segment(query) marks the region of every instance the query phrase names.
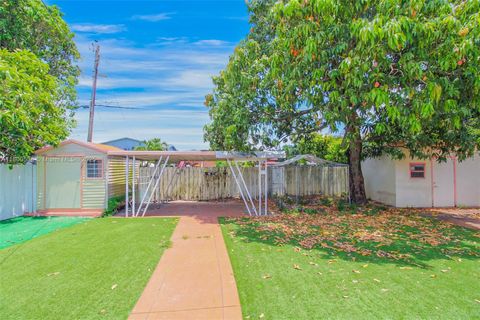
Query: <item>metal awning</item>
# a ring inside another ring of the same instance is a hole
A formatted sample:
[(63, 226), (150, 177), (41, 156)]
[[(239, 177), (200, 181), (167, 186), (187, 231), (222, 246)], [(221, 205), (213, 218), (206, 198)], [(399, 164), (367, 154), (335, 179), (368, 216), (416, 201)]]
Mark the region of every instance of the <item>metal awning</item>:
[[(126, 162), (125, 171), (125, 203), (125, 215), (129, 217), (129, 203), (130, 193), (128, 179), (132, 179), (132, 192), (131, 217), (144, 216), (152, 199), (153, 194), (158, 186), (166, 167), (170, 163), (178, 163), (184, 161), (226, 161), (238, 188), (242, 199), (249, 214), (255, 216), (268, 214), (268, 188), (267, 165), (269, 159), (274, 159), (285, 158), (285, 152), (243, 152), (221, 151), (108, 151), (108, 156), (117, 157), (125, 157)], [(142, 161), (156, 161), (153, 174), (148, 183), (145, 193), (137, 207), (135, 196), (135, 173), (136, 167), (135, 162), (139, 160)], [(258, 178), (258, 208), (256, 205), (250, 191), (247, 187), (238, 163), (243, 161), (253, 161), (258, 162), (259, 173)], [(129, 163), (131, 159), (133, 175), (129, 173), (130, 166)]]
[(169, 157), (169, 162), (190, 161), (220, 161), (224, 160), (247, 161), (257, 161), (261, 160), (285, 158), (285, 152), (242, 152), (220, 151), (110, 151), (106, 154), (110, 156), (115, 156), (135, 158), (138, 160), (149, 161), (157, 160), (162, 157), (164, 158)]

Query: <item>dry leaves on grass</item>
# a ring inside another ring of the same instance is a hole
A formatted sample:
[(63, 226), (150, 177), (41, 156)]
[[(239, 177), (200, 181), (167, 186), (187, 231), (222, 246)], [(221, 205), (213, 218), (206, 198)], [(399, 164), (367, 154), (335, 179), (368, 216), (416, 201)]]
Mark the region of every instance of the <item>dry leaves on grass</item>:
[(410, 209), (389, 208), (371, 204), (361, 208), (339, 210), (339, 205), (335, 203), (325, 205), (320, 198), (312, 198), (309, 203), (304, 203), (304, 212), (289, 213), (291, 209), (287, 207), (286, 212), (272, 216), (228, 219), (241, 227), (235, 231), (235, 236), (240, 236), (249, 241), (258, 241), (267, 242), (280, 246), (293, 243), (295, 252), (301, 252), (303, 248), (307, 250), (318, 248), (333, 252), (340, 252), (348, 254), (350, 259), (356, 260), (358, 256), (376, 259), (394, 260), (413, 263), (420, 257), (426, 258), (428, 254), (440, 255), (447, 258), (454, 255), (480, 257), (480, 252), (473, 246), (465, 245), (466, 240), (473, 241), (475, 234), (471, 233), (467, 236), (460, 232), (450, 224), (430, 219), (421, 215), (421, 211)]

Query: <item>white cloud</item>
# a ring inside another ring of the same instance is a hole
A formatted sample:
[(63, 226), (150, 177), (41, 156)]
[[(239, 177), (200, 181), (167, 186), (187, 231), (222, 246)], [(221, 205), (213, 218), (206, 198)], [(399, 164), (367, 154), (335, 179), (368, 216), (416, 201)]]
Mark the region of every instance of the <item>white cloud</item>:
[(143, 15), (136, 15), (132, 16), (132, 20), (141, 20), (151, 22), (157, 22), (159, 21), (171, 19), (171, 15), (174, 13), (157, 13), (159, 14)]
[(126, 30), (126, 29), (125, 25), (121, 24), (95, 24), (85, 23), (81, 23), (79, 24), (72, 24), (71, 27), (72, 30), (78, 32), (92, 33), (103, 34), (109, 34), (118, 33)]
[(215, 46), (221, 46), (228, 45), (229, 43), (225, 41), (216, 39), (209, 39), (207, 40), (201, 40), (194, 43), (194, 44), (198, 45)]

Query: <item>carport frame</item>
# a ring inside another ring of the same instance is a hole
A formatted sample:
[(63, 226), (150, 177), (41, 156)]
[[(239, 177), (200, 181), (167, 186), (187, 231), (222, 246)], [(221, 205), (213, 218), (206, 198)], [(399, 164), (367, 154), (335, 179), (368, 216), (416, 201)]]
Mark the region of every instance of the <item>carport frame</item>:
[[(125, 216), (138, 217), (143, 207), (142, 217), (144, 216), (150, 204), (153, 193), (160, 181), (164, 171), (169, 162), (174, 163), (182, 161), (226, 161), (237, 185), (241, 197), (249, 215), (261, 216), (262, 215), (268, 215), (268, 159), (272, 159), (285, 158), (285, 152), (253, 152), (249, 153), (239, 152), (215, 151), (109, 151), (107, 155), (125, 157)], [(154, 173), (150, 179), (147, 189), (138, 208), (136, 207), (135, 190), (135, 173), (137, 160), (142, 161), (156, 161)], [(258, 163), (259, 172), (258, 181), (258, 208), (255, 206), (254, 199), (246, 184), (238, 163), (249, 161)], [(129, 187), (130, 171), (130, 159), (132, 159), (132, 210), (130, 216), (129, 204), (130, 192)], [(146, 203), (145, 198), (152, 183), (155, 183)], [(157, 177), (155, 176), (157, 171), (160, 166), (162, 167)]]

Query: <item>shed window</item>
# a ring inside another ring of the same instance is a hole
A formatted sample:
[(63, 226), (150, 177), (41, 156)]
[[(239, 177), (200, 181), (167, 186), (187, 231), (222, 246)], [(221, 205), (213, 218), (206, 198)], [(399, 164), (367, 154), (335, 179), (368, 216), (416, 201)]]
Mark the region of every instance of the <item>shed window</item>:
[(102, 174), (103, 162), (104, 161), (96, 159), (94, 160), (87, 160), (87, 178), (102, 178)]
[(410, 177), (413, 178), (425, 178), (425, 163), (411, 163), (410, 166)]

